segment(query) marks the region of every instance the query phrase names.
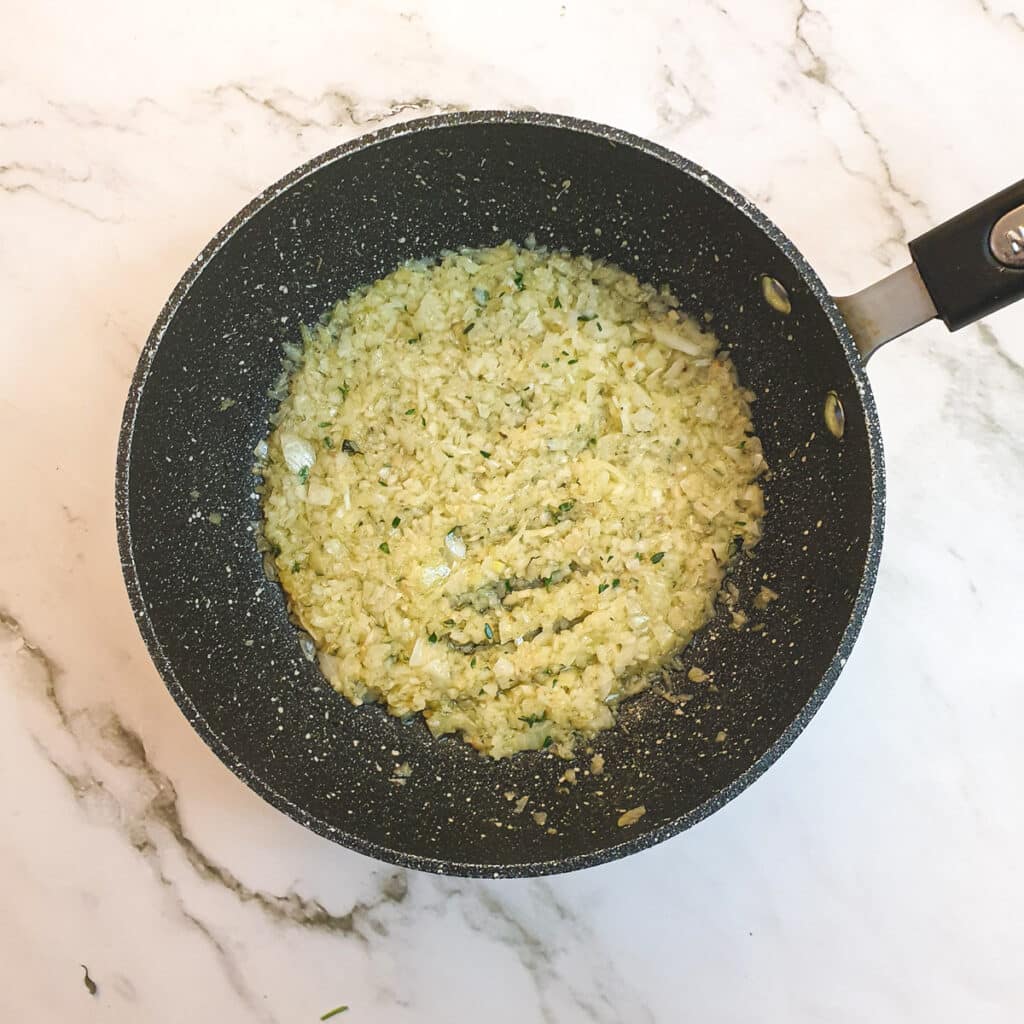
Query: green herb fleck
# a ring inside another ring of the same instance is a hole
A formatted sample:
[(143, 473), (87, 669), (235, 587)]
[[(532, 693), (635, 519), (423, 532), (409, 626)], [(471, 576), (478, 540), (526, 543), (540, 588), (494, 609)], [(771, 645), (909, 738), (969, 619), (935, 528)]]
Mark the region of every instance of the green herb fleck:
[(405, 411), (405, 415), (408, 416), (415, 415), (416, 411), (416, 409), (414, 408), (410, 408)]
[(438, 640), (438, 637), (436, 633), (432, 632), (428, 637), (428, 642), (432, 644), (436, 644)]
[(335, 1016), (348, 1011), (349, 1007), (345, 1005), (342, 1005), (330, 1010), (321, 1016), (319, 1020), (325, 1021)]
[(614, 588), (618, 588), (620, 585), (620, 579), (616, 578), (611, 581), (612, 582), (611, 586)]
[(303, 484), (307, 483), (308, 479), (309, 471), (309, 466), (302, 466), (298, 472), (298, 476), (300, 480)]
[(489, 459), (491, 457), (491, 453), (487, 451), (481, 450), (480, 451), (481, 456), (485, 458), (485, 459)]
[(523, 274), (521, 272), (517, 272), (514, 276), (514, 283), (517, 290), (520, 291), (524, 290)]
[(379, 544), (379, 550), (386, 554), (390, 554), (390, 549), (388, 544), (386, 541)]
[(578, 315), (577, 320), (585, 323), (596, 319), (596, 314), (589, 315)]
[(545, 362), (541, 364), (542, 369), (543, 368), (549, 368), (550, 364), (547, 362)]
[(542, 745), (542, 749), (546, 749), (551, 746), (554, 741), (552, 735), (547, 735), (544, 739)]
[(553, 305), (554, 308), (562, 308), (562, 305), (560, 301), (560, 298), (556, 296)]
[(475, 322), (470, 322), (463, 330), (463, 335), (467, 335), (472, 331), (475, 326)]
[(558, 507), (561, 512), (567, 512), (571, 510), (575, 505), (575, 501), (568, 501), (561, 503)]
[(485, 635), (488, 640), (493, 640), (493, 636), (494, 636), (492, 628), (489, 623), (485, 623), (484, 627), (484, 631)]
[(537, 715), (520, 716), (519, 720), (530, 726), (543, 722), (546, 718), (546, 714), (542, 713)]
[(579, 360), (577, 358), (573, 358), (568, 360), (568, 365), (572, 365), (577, 364)]
[(601, 324), (599, 321), (595, 324), (599, 332), (603, 333), (603, 329)]
[(661, 562), (665, 555), (665, 551), (660, 551), (651, 556), (651, 562), (654, 564)]
[(298, 573), (302, 567), (299, 562), (296, 561), (292, 563), (291, 569), (292, 573)]
[(331, 425), (330, 421), (322, 421), (318, 423), (318, 427), (322, 429), (330, 426)]
[(350, 387), (346, 384), (339, 385), (338, 389), (342, 396), (342, 400), (346, 399), (350, 391)]
[(332, 449), (334, 445), (333, 439), (329, 437), (325, 436), (323, 439), (323, 443), (326, 448)]
[(475, 669), (477, 660), (475, 656), (471, 658), (470, 667)]
[(401, 519), (397, 516), (393, 518), (393, 519), (391, 524), (392, 528), (396, 528), (401, 524)]
[(426, 429), (426, 423), (425, 419), (421, 414), (421, 426)]
[(443, 625), (450, 628), (455, 626), (455, 619), (447, 619), (443, 621)]
[(609, 584), (605, 583), (601, 583), (598, 587), (598, 593), (600, 594), (604, 592), (605, 590), (609, 589)]
[(410, 345), (416, 344), (418, 342), (419, 338), (409, 338), (406, 342)]

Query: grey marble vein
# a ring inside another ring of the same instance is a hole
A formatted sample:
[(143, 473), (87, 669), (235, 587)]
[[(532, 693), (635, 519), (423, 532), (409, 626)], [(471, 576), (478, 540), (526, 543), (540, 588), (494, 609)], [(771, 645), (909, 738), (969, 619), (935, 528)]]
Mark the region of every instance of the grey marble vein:
[[(75, 799), (87, 809), (100, 801), (117, 813), (105, 816), (116, 821), (131, 845), (147, 858), (163, 885), (175, 888), (160, 863), (162, 837), (169, 837), (197, 876), (230, 892), (240, 903), (253, 905), (271, 921), (334, 935), (351, 936), (366, 946), (371, 935), (387, 935), (387, 926), (377, 912), (389, 904), (401, 904), (409, 893), (406, 872), (397, 869), (380, 880), (376, 899), (356, 903), (342, 915), (330, 912), (321, 903), (291, 891), (281, 895), (263, 892), (246, 885), (234, 873), (208, 856), (188, 834), (181, 819), (176, 788), (170, 778), (149, 761), (142, 738), (126, 725), (109, 706), (69, 708), (60, 688), (61, 669), (44, 651), (29, 641), (17, 620), (8, 613), (0, 613), (0, 625), (22, 642), (24, 652), (39, 668), (44, 682), (41, 694), (54, 716), (82, 752), (91, 752), (112, 766), (134, 774), (137, 790), (147, 795), (140, 808), (133, 808), (120, 803), (83, 757), (83, 767), (72, 768), (50, 750), (42, 736), (34, 736), (37, 747), (66, 783)], [(182, 915), (195, 922), (178, 898)]]
[[(58, 187), (69, 184), (85, 184), (91, 180), (91, 171), (84, 176), (74, 176), (63, 168), (15, 162), (0, 164), (0, 194), (13, 195), (26, 192), (36, 195), (46, 201), (85, 215), (99, 223), (116, 224), (121, 222), (123, 218), (106, 216), (89, 207), (85, 206), (50, 188), (46, 188), (43, 183), (49, 183)], [(28, 178), (33, 180), (8, 180), (12, 178)]]
[[(503, 899), (505, 889), (488, 883), (469, 885), (445, 881), (439, 885), (448, 895), (459, 897), (463, 915), (469, 927), (492, 940), (498, 940), (512, 952), (531, 979), (544, 1024), (561, 1024), (566, 1018), (560, 1004), (567, 1000), (573, 1011), (571, 1019), (591, 1021), (595, 1024), (643, 1024), (654, 1019), (651, 1010), (625, 983), (586, 922), (558, 897), (554, 886), (543, 881), (529, 883), (532, 899), (524, 909), (521, 902)], [(581, 950), (588, 961), (588, 971), (578, 972), (566, 967), (565, 960), (572, 954)]]
[[(854, 119), (861, 134), (871, 144), (882, 180), (852, 166), (844, 154), (842, 144), (832, 142), (839, 163), (847, 173), (867, 183), (874, 192), (891, 225), (891, 230), (880, 246), (880, 255), (891, 257), (891, 253), (886, 254), (886, 247), (895, 246), (903, 247), (908, 239), (908, 226), (893, 197), (897, 197), (910, 207), (927, 216), (927, 208), (923, 202), (898, 183), (894, 174), (883, 142), (871, 128), (864, 113), (847, 92), (837, 81), (834, 71), (823, 55), (817, 50), (807, 34), (805, 24), (809, 19), (817, 18), (828, 27), (828, 23), (822, 11), (810, 8), (804, 0), (799, 0), (794, 26), (794, 58), (802, 75), (830, 92), (845, 105)], [(799, 55), (800, 46), (810, 64), (805, 66)]]
[(982, 11), (989, 17), (1001, 24), (1007, 24), (1015, 29), (1017, 32), (1024, 33), (1024, 17), (1014, 11), (997, 12), (993, 10), (988, 0), (977, 0)]
[[(373, 127), (405, 112), (430, 113), (450, 112), (465, 108), (460, 105), (437, 101), (424, 96), (386, 101), (376, 110), (364, 110), (361, 101), (353, 95), (336, 89), (329, 89), (312, 98), (304, 97), (287, 88), (278, 88), (270, 92), (262, 92), (255, 87), (244, 83), (230, 83), (216, 86), (210, 93), (217, 101), (225, 97), (237, 96), (269, 113), (273, 119), (295, 130), (307, 128), (329, 128), (347, 124), (357, 127)], [(313, 112), (323, 108), (327, 116), (315, 116)]]

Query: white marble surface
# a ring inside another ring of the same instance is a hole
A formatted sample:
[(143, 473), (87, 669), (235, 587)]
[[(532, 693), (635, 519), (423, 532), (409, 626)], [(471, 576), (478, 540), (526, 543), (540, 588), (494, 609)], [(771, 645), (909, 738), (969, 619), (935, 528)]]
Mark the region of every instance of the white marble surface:
[[(123, 398), (138, 351), (165, 296), (204, 241), (255, 192), (305, 158), (372, 127), (438, 109), (527, 106), (596, 118), (651, 137), (705, 164), (765, 207), (839, 292), (901, 264), (908, 237), (1024, 174), (1019, 68), (1024, 64), (1024, 9), (1017, 0), (722, 3), (439, 3), (265, 2), (143, 4), (104, 0), (3, 6), (0, 40), (0, 455), (5, 493), (0, 513), (0, 1021), (304, 1022), (344, 1002), (348, 1021), (403, 1022), (1018, 1022), (1024, 1013), (1024, 799), (1024, 684), (1020, 640), (1024, 559), (1024, 305), (953, 337), (934, 324), (883, 351), (870, 365), (886, 439), (890, 481), (887, 537), (875, 602), (846, 673), (809, 729), (762, 781), (696, 829), (649, 852), (604, 868), (545, 880), (497, 883), (439, 879), (378, 865), (307, 833), (251, 795), (194, 736), (160, 683), (135, 629), (118, 570), (112, 512), (114, 451)], [(92, 997), (81, 982), (84, 962), (100, 988)]]

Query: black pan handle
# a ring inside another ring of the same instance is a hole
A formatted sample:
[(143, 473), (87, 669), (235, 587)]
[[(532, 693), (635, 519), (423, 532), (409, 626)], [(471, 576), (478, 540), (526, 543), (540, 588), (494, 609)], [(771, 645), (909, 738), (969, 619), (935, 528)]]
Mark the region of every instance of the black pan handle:
[(835, 299), (864, 362), (886, 342), (938, 316), (954, 331), (1024, 296), (1024, 179), (922, 235), (908, 245), (914, 262), (855, 294)]
[(1024, 296), (1024, 179), (1002, 191), (920, 236), (909, 244), (911, 255), (939, 316), (953, 332)]

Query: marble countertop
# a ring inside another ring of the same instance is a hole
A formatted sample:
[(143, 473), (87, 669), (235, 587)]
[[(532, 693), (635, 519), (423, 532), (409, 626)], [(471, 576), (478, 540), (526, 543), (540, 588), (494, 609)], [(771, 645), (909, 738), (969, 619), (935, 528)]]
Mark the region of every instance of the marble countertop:
[(307, 833), (250, 793), (193, 734), (159, 680), (135, 628), (118, 567), (112, 506), (114, 454), (122, 404), (138, 352), (166, 295), (207, 238), (257, 191), (304, 159), (373, 127), (433, 111), (528, 106), (601, 120), (652, 138), (707, 166), (765, 208), (838, 292), (850, 291), (905, 262), (907, 239), (1023, 175), (1024, 143), (1015, 86), (1024, 57), (1024, 11), (1019, 0), (944, 0), (931, 4), (781, 2), (428, 4), (273, 3), (57, 4), (51, 0), (8, 10), (0, 46), (0, 452), (5, 490), (0, 547), (0, 1020), (15, 1022), (304, 1022), (346, 1003), (346, 1022), (472, 1022), (1019, 1022), (1024, 1005), (1024, 801), (1021, 796), (1024, 681), (1019, 644), (1024, 545), (1024, 304), (951, 337), (935, 323), (888, 347), (870, 365), (888, 453), (888, 530), (875, 600), (843, 677), (805, 734), (766, 776), (720, 812), (679, 838), (613, 865), (540, 881), (486, 882), (437, 878), (380, 865)]

